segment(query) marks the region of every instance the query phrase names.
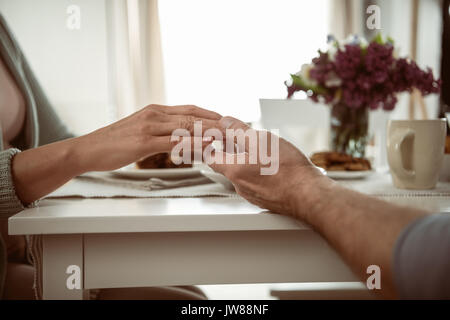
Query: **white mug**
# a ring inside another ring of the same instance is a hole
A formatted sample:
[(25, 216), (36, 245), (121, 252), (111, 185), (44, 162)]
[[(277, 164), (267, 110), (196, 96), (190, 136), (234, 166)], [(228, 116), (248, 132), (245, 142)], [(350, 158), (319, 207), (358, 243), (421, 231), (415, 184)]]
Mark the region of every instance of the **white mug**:
[(394, 185), (398, 188), (405, 189), (431, 189), (435, 187), (438, 180), (444, 154), (446, 133), (447, 127), (446, 119), (435, 119), (431, 120), (391, 120), (388, 125), (387, 142), (387, 151), (388, 161)]

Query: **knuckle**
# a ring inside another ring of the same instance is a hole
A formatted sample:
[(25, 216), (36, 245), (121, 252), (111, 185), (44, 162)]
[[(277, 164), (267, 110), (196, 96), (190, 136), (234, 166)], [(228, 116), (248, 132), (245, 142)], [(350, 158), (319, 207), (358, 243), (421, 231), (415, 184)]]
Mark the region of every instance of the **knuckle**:
[(142, 114), (143, 114), (143, 118), (146, 120), (154, 118), (158, 115), (158, 111), (152, 106), (154, 105), (150, 105), (150, 106), (145, 107)]
[(194, 127), (195, 117), (192, 116), (188, 116), (180, 120), (180, 128), (185, 129), (191, 132), (192, 132)]

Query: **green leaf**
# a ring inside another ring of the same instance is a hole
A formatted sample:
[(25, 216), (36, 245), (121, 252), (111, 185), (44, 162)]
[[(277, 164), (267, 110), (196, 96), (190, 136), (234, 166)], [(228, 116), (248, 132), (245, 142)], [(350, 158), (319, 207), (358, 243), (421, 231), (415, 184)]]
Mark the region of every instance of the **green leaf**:
[(314, 93), (319, 95), (322, 94), (326, 94), (327, 92), (326, 88), (316, 85), (316, 86), (308, 84), (303, 78), (297, 75), (293, 74), (291, 74), (291, 77), (294, 85), (300, 88), (305, 92), (309, 90), (313, 91)]
[(372, 41), (381, 45), (383, 45), (385, 42), (384, 41), (381, 33), (377, 33), (377, 34), (373, 39)]
[(387, 38), (387, 42), (389, 42), (393, 47), (395, 43), (395, 42), (393, 38), (389, 36)]

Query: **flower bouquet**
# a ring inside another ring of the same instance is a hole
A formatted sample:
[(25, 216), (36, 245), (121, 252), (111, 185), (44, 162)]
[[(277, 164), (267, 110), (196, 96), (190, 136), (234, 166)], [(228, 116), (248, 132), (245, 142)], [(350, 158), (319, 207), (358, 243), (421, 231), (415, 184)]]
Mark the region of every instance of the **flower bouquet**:
[(385, 110), (393, 110), (397, 101), (397, 94), (401, 92), (410, 92), (416, 88), (423, 96), (433, 93), (438, 93), (440, 89), (440, 80), (435, 79), (431, 69), (423, 70), (413, 61), (407, 58), (399, 58), (394, 49), (394, 41), (390, 38), (385, 39), (379, 34), (370, 42), (356, 36), (349, 37), (344, 43), (340, 43), (333, 37), (329, 35), (327, 51), (323, 52), (319, 50), (319, 56), (313, 59), (311, 63), (303, 65), (300, 72), (291, 75), (291, 80), (286, 82), (289, 99), (298, 91), (304, 91), (309, 98), (316, 102), (321, 102), (331, 105), (331, 146), (334, 151), (346, 153), (356, 157), (363, 157), (367, 143), (368, 127), (368, 111), (381, 108)]

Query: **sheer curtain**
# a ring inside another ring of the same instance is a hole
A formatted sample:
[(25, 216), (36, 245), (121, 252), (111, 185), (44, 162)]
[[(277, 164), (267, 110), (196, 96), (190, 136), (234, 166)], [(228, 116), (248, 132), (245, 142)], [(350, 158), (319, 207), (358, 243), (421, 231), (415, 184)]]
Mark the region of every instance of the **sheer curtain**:
[(259, 117), (259, 98), (286, 98), (286, 89), (284, 82), (289, 78), (289, 74), (299, 71), (302, 64), (311, 60), (317, 53), (317, 49), (325, 45), (329, 27), (329, 3), (335, 0), (212, 0), (165, 0), (159, 2), (159, 10), (161, 26), (161, 35), (165, 68), (167, 100), (168, 104), (191, 103), (214, 110), (222, 114), (234, 116), (246, 121), (257, 121)]
[(116, 106), (117, 118), (124, 116), (149, 103), (194, 104), (217, 111), (222, 114), (235, 116), (247, 121), (256, 121), (259, 117), (259, 98), (286, 98), (285, 82), (291, 73), (295, 73), (317, 53), (317, 49), (324, 46), (330, 29), (330, 5), (334, 0), (177, 0), (113, 0), (106, 1), (108, 21), (111, 77), (110, 88), (112, 104)]
[(348, 35), (352, 34), (356, 34), (363, 35), (365, 30), (363, 19), (364, 16), (365, 0), (332, 0), (330, 4), (330, 28), (333, 34), (338, 40), (345, 39)]
[(115, 118), (121, 118), (151, 103), (164, 104), (165, 100), (164, 72), (162, 54), (157, 0), (111, 0), (106, 2), (106, 8), (108, 20), (110, 65), (110, 98), (116, 110)]

